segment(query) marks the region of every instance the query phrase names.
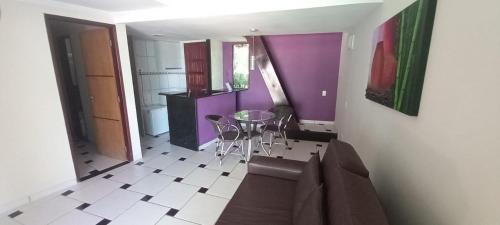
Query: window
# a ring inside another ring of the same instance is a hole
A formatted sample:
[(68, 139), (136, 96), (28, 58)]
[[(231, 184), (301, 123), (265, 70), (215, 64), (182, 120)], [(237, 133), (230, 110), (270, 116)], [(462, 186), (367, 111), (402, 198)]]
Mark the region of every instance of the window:
[(236, 88), (241, 88), (245, 89), (248, 88), (249, 84), (249, 44), (235, 44), (233, 47), (233, 87)]

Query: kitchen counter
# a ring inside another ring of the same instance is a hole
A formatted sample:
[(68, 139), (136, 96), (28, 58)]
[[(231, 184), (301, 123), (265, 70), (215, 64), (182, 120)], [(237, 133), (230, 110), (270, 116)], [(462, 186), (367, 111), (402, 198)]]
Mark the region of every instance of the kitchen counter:
[(165, 92), (159, 93), (159, 95), (170, 96), (174, 96), (188, 98), (193, 98), (195, 99), (208, 97), (220, 95), (235, 93), (246, 90), (248, 89), (233, 89), (232, 93), (226, 90), (213, 90), (209, 92)]
[(209, 93), (195, 93), (197, 94), (182, 92), (170, 92), (160, 93), (160, 95), (166, 96), (167, 100), (169, 127), (170, 131), (170, 143), (176, 145), (196, 151), (200, 150), (200, 147), (216, 138), (216, 135), (210, 123), (205, 119), (205, 115), (214, 114), (225, 116), (233, 114), (236, 110), (236, 93), (245, 89), (239, 89), (231, 92), (225, 91), (213, 91)]

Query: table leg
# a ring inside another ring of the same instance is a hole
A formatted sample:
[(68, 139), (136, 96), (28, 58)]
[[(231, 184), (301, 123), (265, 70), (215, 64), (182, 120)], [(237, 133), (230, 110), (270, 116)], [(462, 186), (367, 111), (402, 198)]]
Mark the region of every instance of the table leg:
[(251, 136), (252, 132), (252, 123), (250, 122), (246, 122), (247, 135), (248, 139), (248, 149), (247, 154), (246, 158), (247, 156), (247, 160), (248, 162), (251, 158), (252, 150), (252, 140)]

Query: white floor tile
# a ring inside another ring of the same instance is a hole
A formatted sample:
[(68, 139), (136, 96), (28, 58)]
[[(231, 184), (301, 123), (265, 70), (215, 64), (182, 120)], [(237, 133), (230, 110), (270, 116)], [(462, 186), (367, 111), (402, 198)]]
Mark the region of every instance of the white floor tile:
[(202, 168), (197, 168), (185, 178), (181, 181), (182, 183), (189, 184), (200, 187), (206, 187), (206, 188), (210, 187), (221, 174), (221, 172)]
[(248, 168), (247, 164), (241, 163), (235, 167), (235, 169), (229, 174), (229, 178), (230, 177), (242, 180), (246, 175), (248, 172)]
[(153, 137), (151, 137), (141, 138), (141, 146), (146, 147), (153, 147), (153, 148), (165, 143), (167, 143), (168, 139), (168, 136), (161, 136), (157, 138)]
[(208, 169), (219, 170), (217, 171), (231, 172), (240, 161), (242, 158), (237, 156), (229, 155), (222, 160), (222, 165), (218, 159), (217, 160), (213, 160), (205, 167)]
[(58, 196), (58, 197), (45, 201), (41, 204), (37, 204), (24, 210), (22, 214), (16, 217), (15, 216), (15, 220), (25, 225), (45, 225), (51, 222), (69, 212), (77, 207), (83, 203), (73, 199), (62, 196)]
[(146, 176), (152, 174), (155, 169), (147, 167), (135, 165), (131, 167), (120, 172), (116, 174), (114, 174), (114, 176), (110, 178), (111, 180), (129, 184), (134, 184), (138, 181)]
[(157, 169), (163, 169), (168, 166), (172, 164), (178, 160), (178, 158), (169, 156), (167, 155), (159, 155), (161, 156), (157, 156), (156, 158), (149, 161), (145, 162), (143, 166), (152, 168)]
[(176, 178), (170, 176), (153, 173), (144, 178), (140, 180), (140, 181), (128, 188), (128, 190), (137, 192), (153, 196), (157, 194), (172, 182)]
[(164, 142), (166, 143), (161, 143), (161, 144), (153, 148), (155, 151), (166, 152), (170, 152), (174, 149), (172, 144), (168, 143), (170, 142)]
[(95, 215), (103, 217), (107, 219), (112, 220), (129, 208), (141, 199), (145, 195), (121, 189), (118, 189), (113, 192), (107, 196), (88, 207), (83, 211), (91, 213)]
[(208, 190), (207, 194), (214, 195), (219, 197), (223, 197), (229, 199), (233, 196), (240, 184), (242, 180), (234, 179), (236, 178), (231, 178), (224, 176), (220, 176), (216, 181)]
[(139, 201), (131, 208), (110, 223), (110, 225), (153, 225), (157, 223), (160, 219), (162, 217), (168, 212), (169, 208), (164, 207), (142, 201)]
[(176, 217), (185, 220), (204, 225), (211, 225), (215, 223), (224, 209), (228, 202), (228, 200), (226, 199), (205, 194), (196, 193), (194, 197), (187, 203), (185, 207), (176, 214)]
[(209, 162), (215, 159), (215, 157), (213, 153), (202, 151), (204, 152), (197, 152), (191, 156), (187, 158), (187, 160), (185, 161), (201, 164), (209, 164)]
[(172, 145), (171, 148), (171, 149), (168, 155), (174, 157), (180, 158), (182, 157), (187, 158), (193, 155), (198, 152), (191, 150), (187, 149), (177, 146)]
[[(320, 142), (316, 142), (300, 140), (299, 142), (294, 142), (294, 147), (293, 145), (292, 150), (289, 150), (285, 151), (283, 157), (286, 159), (290, 159), (302, 161), (307, 161), (309, 160), (311, 156), (311, 152), (324, 151), (327, 147), (328, 143)], [(318, 144), (322, 146), (317, 146)]]
[(193, 186), (176, 182), (172, 182), (172, 183), (150, 200), (150, 202), (177, 209), (182, 208), (186, 203), (200, 188)]
[(95, 225), (100, 222), (103, 218), (98, 217), (81, 211), (82, 210), (74, 209), (74, 210), (60, 218), (49, 224), (52, 225)]
[(100, 179), (94, 182), (88, 186), (74, 192), (68, 196), (68, 197), (87, 203), (93, 203), (107, 195), (122, 186), (123, 184), (106, 179), (100, 178)]
[(161, 174), (165, 174), (171, 176), (184, 178), (185, 177), (195, 169), (198, 168), (198, 164), (182, 161), (178, 161), (165, 168), (161, 173)]
[(12, 219), (7, 217), (2, 217), (4, 218), (0, 218), (0, 224), (3, 225), (21, 225), (21, 224)]
[(115, 159), (106, 156), (100, 155), (96, 155), (92, 160), (94, 161), (90, 163), (89, 164), (89, 165), (100, 171), (116, 165), (121, 163), (124, 161)]
[(197, 224), (193, 223), (183, 220), (173, 217), (169, 216), (165, 216), (155, 225), (195, 225)]
[(140, 161), (146, 162), (156, 158), (156, 157), (160, 156), (162, 152), (160, 151), (147, 150), (143, 150), (142, 153), (143, 153), (143, 157)]

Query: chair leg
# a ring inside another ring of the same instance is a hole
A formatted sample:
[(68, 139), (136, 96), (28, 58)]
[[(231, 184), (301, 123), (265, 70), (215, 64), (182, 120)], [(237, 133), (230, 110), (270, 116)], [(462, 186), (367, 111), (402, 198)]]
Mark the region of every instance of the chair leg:
[(216, 157), (218, 158), (219, 156), (219, 150), (221, 141), (220, 143), (219, 139), (216, 143), (215, 156)]
[(246, 155), (244, 149), (244, 143), (243, 139), (240, 143), (239, 147), (237, 148), (240, 150), (241, 154), (242, 157), (245, 162), (247, 162)]
[(285, 143), (286, 146), (289, 147), (288, 145), (288, 141), (286, 131), (287, 130), (283, 131), (283, 135)]
[(260, 138), (259, 142), (262, 149), (269, 157), (271, 154), (271, 146), (268, 152), (267, 150), (266, 150), (264, 145), (263, 136), (264, 135), (260, 136)]

